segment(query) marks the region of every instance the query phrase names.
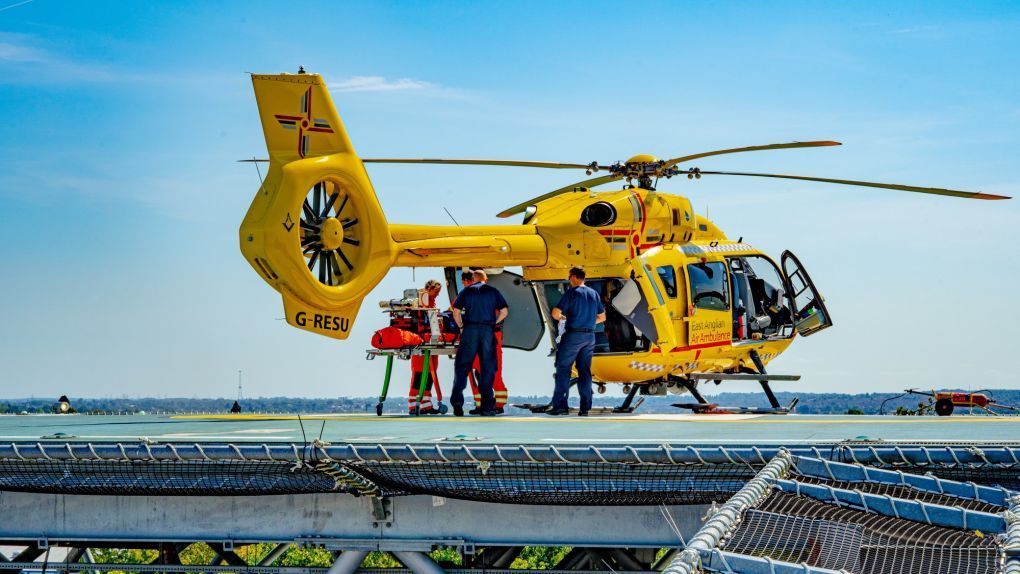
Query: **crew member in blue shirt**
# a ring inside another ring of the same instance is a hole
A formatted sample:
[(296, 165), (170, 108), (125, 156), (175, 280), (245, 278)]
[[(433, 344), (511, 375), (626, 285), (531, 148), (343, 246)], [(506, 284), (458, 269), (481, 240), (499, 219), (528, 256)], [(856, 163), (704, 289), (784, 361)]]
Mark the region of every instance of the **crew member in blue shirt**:
[(499, 290), (485, 283), (487, 276), (483, 270), (474, 270), (473, 283), (462, 290), (453, 304), (453, 319), (461, 329), (460, 341), (455, 360), (455, 379), (450, 401), (453, 407), (455, 416), (463, 416), (464, 392), (468, 375), (476, 356), (479, 358), (480, 375), (478, 385), (482, 401), (479, 414), (483, 416), (497, 416), (493, 387), (493, 383), (497, 366), (495, 330), (497, 324), (502, 322), (508, 314), (508, 304)]
[(605, 308), (598, 293), (584, 284), (586, 275), (584, 268), (574, 267), (569, 272), (570, 286), (550, 313), (556, 321), (566, 318), (565, 329), (556, 350), (555, 368), (555, 387), (550, 415), (569, 415), (568, 397), (572, 368), (576, 365), (578, 392), (580, 396), (579, 416), (587, 416), (592, 404), (592, 380), (591, 369), (592, 357), (595, 345), (595, 326), (606, 321)]

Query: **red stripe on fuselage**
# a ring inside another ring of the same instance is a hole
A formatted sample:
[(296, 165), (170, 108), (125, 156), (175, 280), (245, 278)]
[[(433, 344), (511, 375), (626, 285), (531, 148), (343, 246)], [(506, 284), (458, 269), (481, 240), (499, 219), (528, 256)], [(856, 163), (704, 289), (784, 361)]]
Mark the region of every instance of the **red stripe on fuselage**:
[[(694, 345), (683, 347), (675, 347), (668, 352), (681, 352), (729, 345), (731, 341), (720, 341), (722, 342), (717, 342)], [(652, 349), (651, 353), (662, 353), (661, 348), (657, 347)], [(700, 356), (700, 351), (696, 357)]]

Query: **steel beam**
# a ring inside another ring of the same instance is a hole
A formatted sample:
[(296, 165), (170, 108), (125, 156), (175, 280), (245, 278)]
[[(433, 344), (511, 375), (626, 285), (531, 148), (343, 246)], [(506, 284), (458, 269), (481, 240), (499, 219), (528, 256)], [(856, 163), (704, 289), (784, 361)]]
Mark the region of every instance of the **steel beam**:
[(923, 502), (836, 488), (825, 485), (809, 484), (791, 480), (776, 479), (772, 481), (781, 491), (864, 511), (876, 514), (944, 527), (968, 530), (977, 530), (992, 534), (1006, 532), (1006, 522), (1002, 515), (934, 504)]
[[(436, 506), (431, 495), (392, 498), (394, 510), (389, 528), (375, 522), (369, 498), (341, 494), (314, 494), (222, 497), (92, 496), (0, 492), (0, 515), (19, 519), (0, 521), (0, 540), (32, 545), (28, 552), (37, 557), (36, 541), (43, 538), (72, 545), (90, 546), (128, 542), (151, 545), (166, 542), (254, 543), (262, 542), (319, 544), (333, 550), (430, 550), (435, 546), (527, 546), (663, 547), (676, 545), (677, 539), (658, 506), (563, 506), (509, 505), (448, 499)], [(690, 537), (700, 528), (707, 505), (668, 506), (683, 536)], [(591, 528), (593, 524), (612, 525), (612, 528)]]
[(289, 543), (280, 543), (256, 564), (259, 566), (270, 566), (290, 548), (293, 545)]
[(431, 557), (426, 554), (421, 552), (405, 551), (394, 551), (392, 553), (399, 561), (412, 570), (413, 574), (446, 574), (446, 571), (434, 561)]
[(846, 574), (846, 571), (838, 571), (805, 564), (795, 564), (773, 560), (767, 557), (751, 556), (726, 552), (714, 549), (703, 557), (702, 567), (708, 571), (724, 573), (755, 574)]
[(350, 550), (343, 552), (335, 559), (333, 564), (327, 574), (354, 574), (364, 561), (367, 555), (367, 551)]
[(934, 476), (908, 473), (897, 470), (889, 470), (853, 464), (849, 464), (811, 457), (795, 457), (794, 464), (795, 469), (799, 474), (829, 480), (848, 482), (867, 482), (909, 487), (916, 490), (948, 495), (966, 499), (977, 500), (1003, 507), (1007, 506), (1007, 499), (1015, 493), (1004, 488), (978, 485), (972, 482), (967, 483), (943, 479)]

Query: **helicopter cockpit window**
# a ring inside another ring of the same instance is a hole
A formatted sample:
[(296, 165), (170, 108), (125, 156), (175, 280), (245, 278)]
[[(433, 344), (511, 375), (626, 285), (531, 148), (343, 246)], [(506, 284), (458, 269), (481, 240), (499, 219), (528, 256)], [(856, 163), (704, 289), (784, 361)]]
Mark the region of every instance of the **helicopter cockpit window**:
[(729, 309), (727, 280), (727, 276), (725, 264), (720, 262), (707, 262), (688, 265), (688, 273), (690, 280), (692, 303), (696, 308), (725, 311)]
[(677, 286), (675, 269), (671, 266), (658, 266), (657, 271), (658, 275), (664, 287), (666, 294), (671, 298), (675, 298), (677, 295)]
[(593, 227), (601, 227), (609, 225), (615, 222), (617, 215), (616, 209), (610, 204), (604, 201), (600, 201), (587, 206), (582, 212), (580, 219), (582, 224)]

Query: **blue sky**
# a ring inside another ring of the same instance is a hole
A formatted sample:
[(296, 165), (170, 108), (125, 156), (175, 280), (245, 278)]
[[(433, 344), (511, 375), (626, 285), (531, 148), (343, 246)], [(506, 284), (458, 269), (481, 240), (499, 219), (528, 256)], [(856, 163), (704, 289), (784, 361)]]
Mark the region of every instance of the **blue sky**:
[[(364, 156), (498, 157), (577, 162), (620, 160), (640, 152), (668, 156), (713, 149), (808, 139), (837, 139), (844, 147), (728, 156), (700, 162), (701, 169), (765, 171), (939, 186), (1014, 195), (1020, 191), (1020, 5), (1015, 2), (819, 3), (570, 3), (409, 2), (377, 3), (0, 2), (0, 396), (231, 396), (242, 368), (247, 395), (365, 396), (377, 393), (383, 365), (364, 361), (364, 348), (383, 317), (364, 311), (350, 340), (338, 343), (284, 325), (279, 297), (255, 275), (239, 254), (235, 231), (259, 183), (253, 168), (233, 160), (265, 153), (247, 72), (294, 72), (300, 64), (325, 76), (355, 147)], [(1015, 387), (1020, 272), (1013, 261), (1019, 233), (1020, 203), (974, 201), (808, 183), (706, 178), (698, 182), (674, 181), (659, 189), (686, 195), (726, 231), (776, 256), (786, 247), (798, 253), (825, 295), (837, 326), (793, 345), (772, 369), (805, 376), (783, 390), (890, 391), (911, 387)], [(378, 166), (369, 170), (390, 222), (446, 222), (445, 206), (463, 223), (495, 223), (498, 210), (573, 180), (571, 174), (509, 169)], [(547, 393), (552, 367), (543, 350), (508, 356), (506, 379), (512, 393)], [(410, 270), (394, 270), (367, 301), (369, 305), (413, 284)], [(438, 273), (418, 269), (416, 283)]]

